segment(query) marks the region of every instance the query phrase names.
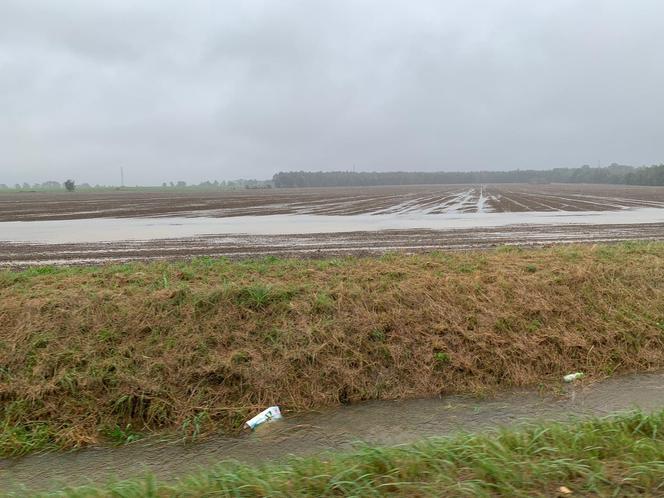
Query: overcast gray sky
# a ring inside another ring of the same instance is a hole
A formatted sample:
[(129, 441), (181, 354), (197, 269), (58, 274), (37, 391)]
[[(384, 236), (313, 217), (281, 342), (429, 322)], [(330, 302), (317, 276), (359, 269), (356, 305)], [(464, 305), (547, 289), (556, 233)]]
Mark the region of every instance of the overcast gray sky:
[(664, 162), (664, 0), (400, 0), (236, 0), (0, 0), (0, 183), (72, 178), (93, 183), (118, 184), (120, 166), (124, 166), (128, 184), (154, 184), (172, 180), (267, 178), (280, 169), (443, 170), (542, 168), (615, 162), (638, 165)]

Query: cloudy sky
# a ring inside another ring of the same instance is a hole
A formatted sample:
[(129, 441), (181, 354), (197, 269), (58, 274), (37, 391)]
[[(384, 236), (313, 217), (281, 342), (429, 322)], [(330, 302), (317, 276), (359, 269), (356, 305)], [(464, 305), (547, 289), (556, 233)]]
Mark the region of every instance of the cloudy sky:
[(299, 0), (0, 0), (0, 183), (32, 182), (72, 177), (81, 182), (116, 184), (123, 165), (128, 184), (155, 184), (164, 181), (271, 177), (278, 169), (441, 170), (540, 168), (616, 162), (639, 165), (664, 162), (664, 3), (660, 0)]

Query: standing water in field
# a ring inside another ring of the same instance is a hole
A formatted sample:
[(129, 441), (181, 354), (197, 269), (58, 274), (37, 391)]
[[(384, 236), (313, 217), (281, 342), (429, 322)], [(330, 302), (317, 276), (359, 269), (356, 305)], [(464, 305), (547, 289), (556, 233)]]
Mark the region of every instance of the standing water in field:
[(194, 472), (198, 467), (229, 459), (253, 463), (293, 455), (308, 455), (326, 451), (350, 450), (358, 441), (381, 446), (412, 442), (422, 438), (445, 435), (461, 430), (470, 431), (515, 424), (533, 419), (562, 420), (572, 416), (600, 416), (637, 407), (648, 411), (664, 409), (664, 374), (642, 374), (614, 378), (592, 385), (570, 385), (562, 396), (543, 396), (533, 391), (519, 390), (486, 399), (456, 396), (418, 400), (368, 402), (327, 411), (283, 418), (278, 424), (266, 424), (253, 433), (242, 437), (215, 437), (197, 444), (168, 443), (154, 439), (138, 442), (122, 448), (92, 448), (79, 451), (29, 456), (21, 459), (0, 461), (0, 491), (10, 489), (17, 484), (42, 489), (53, 487), (58, 483), (79, 484), (89, 479), (100, 483), (112, 477), (128, 478), (148, 471), (166, 479)]
[(78, 244), (104, 242), (139, 241), (157, 239), (173, 239), (211, 235), (258, 235), (313, 234), (359, 232), (374, 232), (388, 230), (453, 230), (526, 225), (549, 226), (574, 225), (630, 225), (664, 223), (664, 208), (638, 208), (623, 211), (545, 212), (525, 212), (515, 213), (493, 212), (452, 212), (428, 215), (416, 214), (311, 215), (301, 214), (290, 214), (261, 216), (211, 217), (109, 218), (15, 222), (0, 222), (0, 240), (12, 243)]
[(400, 250), (464, 249), (506, 244), (528, 245), (567, 242), (605, 242), (627, 240), (664, 240), (664, 187), (647, 188), (576, 185), (487, 185), (479, 186), (439, 185), (430, 186), (306, 189), (274, 189), (264, 192), (192, 192), (180, 194), (128, 192), (113, 194), (82, 194), (74, 196), (0, 196), (0, 267), (17, 267), (48, 264), (96, 264), (100, 262), (179, 258), (197, 256), (257, 257), (267, 254), (283, 256), (364, 254)]

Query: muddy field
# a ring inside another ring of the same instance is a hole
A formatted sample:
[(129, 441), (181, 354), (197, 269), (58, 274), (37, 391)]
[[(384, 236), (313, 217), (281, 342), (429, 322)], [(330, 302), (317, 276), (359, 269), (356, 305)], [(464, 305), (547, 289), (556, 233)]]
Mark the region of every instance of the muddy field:
[(178, 216), (206, 216), (217, 217), (282, 214), (352, 215), (358, 214), (407, 213), (438, 214), (453, 212), (600, 211), (647, 207), (664, 208), (664, 187), (645, 187), (602, 185), (502, 185), (480, 186), (449, 185), (445, 186), (406, 186), (251, 190), (206, 192), (202, 191), (149, 192), (119, 191), (104, 193), (22, 193), (0, 194), (0, 221), (24, 221), (78, 219), (109, 217), (116, 218)]
[(118, 191), (103, 193), (24, 193), (0, 194), (0, 266), (24, 266), (34, 264), (89, 264), (104, 261), (183, 258), (201, 255), (227, 256), (237, 258), (271, 254), (283, 256), (321, 256), (378, 253), (395, 250), (416, 251), (439, 249), (460, 249), (507, 244), (533, 245), (566, 242), (597, 242), (639, 239), (664, 240), (664, 187), (642, 187), (599, 185), (450, 185), (443, 186), (372, 187), (227, 191), (192, 191), (156, 192)]
[(227, 235), (105, 243), (65, 244), (24, 244), (0, 243), (0, 267), (23, 267), (38, 264), (65, 264), (84, 265), (101, 263), (163, 259), (171, 260), (202, 256), (221, 256), (237, 259), (272, 255), (282, 257), (308, 257), (312, 258), (378, 254), (395, 251), (412, 253), (436, 250), (457, 250), (487, 248), (508, 244), (527, 246), (547, 245), (556, 243), (615, 242), (627, 240), (664, 240), (664, 223), (636, 225), (553, 226), (519, 226), (507, 228), (482, 228), (467, 230), (404, 230), (377, 232), (351, 232), (345, 233), (269, 236), (246, 235), (241, 237)]

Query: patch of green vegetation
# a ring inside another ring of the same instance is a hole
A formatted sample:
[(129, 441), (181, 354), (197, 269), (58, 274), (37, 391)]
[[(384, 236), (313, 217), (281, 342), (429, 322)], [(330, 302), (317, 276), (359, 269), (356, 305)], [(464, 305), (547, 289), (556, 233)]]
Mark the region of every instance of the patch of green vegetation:
[(137, 418), (141, 419), (145, 418), (146, 412), (150, 405), (150, 399), (141, 394), (122, 394), (113, 402), (113, 413), (124, 419), (128, 419)]
[(203, 423), (209, 419), (209, 414), (205, 411), (201, 411), (195, 415), (184, 420), (180, 428), (180, 433), (182, 433), (185, 439), (189, 441), (194, 441), (199, 438), (202, 432)]
[(128, 424), (123, 428), (117, 425), (111, 428), (105, 429), (101, 431), (103, 435), (107, 437), (111, 442), (117, 446), (128, 444), (139, 440), (143, 437), (140, 433), (133, 430), (131, 424)]
[(36, 337), (32, 344), (32, 349), (34, 350), (43, 349), (47, 347), (50, 341), (50, 338), (46, 335), (38, 335), (40, 336)]
[(183, 285), (175, 291), (171, 300), (172, 304), (179, 305), (184, 303), (188, 300), (191, 295), (190, 289), (187, 286)]
[(278, 344), (284, 335), (284, 331), (276, 327), (271, 327), (266, 329), (260, 330), (259, 334), (265, 344), (272, 345)]
[(525, 268), (526, 272), (531, 273), (535, 273), (538, 269), (536, 265), (532, 264), (528, 264)]
[(505, 317), (500, 317), (502, 318), (498, 318), (494, 324), (494, 330), (498, 332), (507, 333), (511, 331), (512, 331), (512, 323), (510, 319)]
[(371, 340), (377, 342), (381, 342), (385, 341), (386, 338), (386, 334), (383, 328), (375, 328), (370, 332), (369, 336)]
[(461, 273), (467, 273), (467, 274), (476, 272), (479, 268), (479, 266), (475, 264), (466, 262), (459, 264), (457, 268), (457, 271)]
[(177, 276), (179, 280), (188, 282), (191, 281), (195, 280), (196, 276), (196, 273), (192, 270), (190, 268), (184, 267), (178, 272)]
[(441, 366), (446, 365), (451, 361), (449, 354), (445, 352), (440, 351), (435, 353), (434, 354), (434, 359), (436, 362), (437, 366)]
[(116, 340), (118, 336), (116, 332), (115, 331), (104, 328), (98, 332), (98, 334), (99, 340), (103, 342), (112, 342)]
[[(11, 377), (11, 371), (8, 366), (0, 365), (0, 380), (9, 380)], [(2, 345), (0, 342), (0, 347), (2, 347)]]
[(0, 455), (9, 456), (18, 456), (34, 452), (57, 448), (56, 437), (57, 431), (45, 423), (36, 423), (14, 424), (6, 420), (0, 427)]
[(22, 273), (4, 270), (0, 271), (0, 288), (4, 288), (16, 285), (20, 283), (28, 281), (28, 277)]
[(291, 290), (278, 288), (270, 285), (260, 284), (253, 284), (248, 286), (237, 289), (234, 296), (237, 303), (255, 310), (260, 310), (265, 308), (272, 304), (287, 302), (296, 294)]
[(337, 268), (342, 266), (352, 260), (354, 258), (350, 257), (344, 260), (338, 258), (334, 258), (321, 260), (315, 262), (315, 266), (320, 270), (325, 270), (329, 268)]
[(245, 351), (237, 351), (232, 355), (231, 359), (232, 363), (237, 365), (239, 364), (248, 363), (251, 361), (251, 357), (249, 353)]
[(333, 311), (334, 307), (334, 299), (330, 295), (325, 292), (321, 291), (316, 293), (315, 296), (313, 306), (314, 311), (318, 313), (329, 313)]
[(197, 313), (202, 314), (210, 312), (215, 309), (218, 305), (228, 293), (228, 286), (223, 286), (225, 287), (216, 288), (212, 290), (200, 293), (194, 296), (194, 305)]
[(46, 265), (44, 266), (37, 266), (28, 268), (24, 271), (24, 275), (28, 276), (39, 275), (50, 275), (60, 273), (67, 270), (65, 268)]
[(224, 257), (219, 257), (201, 256), (193, 258), (190, 262), (190, 265), (194, 268), (198, 269), (203, 268), (207, 269), (220, 264), (222, 265), (227, 263), (228, 259)]
[(320, 457), (292, 458), (286, 462), (251, 465), (227, 462), (197, 474), (169, 482), (159, 482), (153, 475), (137, 480), (116, 482), (98, 487), (92, 485), (61, 490), (55, 495), (62, 497), (123, 496), (129, 497), (168, 496), (207, 496), (238, 497), (403, 496), (435, 497), (444, 496), (557, 496), (562, 485), (576, 496), (660, 496), (664, 490), (664, 412), (649, 415), (637, 412), (619, 416), (564, 423), (545, 423), (479, 434), (466, 434), (427, 440), (414, 444), (388, 448), (363, 447), (346, 454), (330, 454)]
[(385, 280), (395, 282), (403, 280), (407, 275), (407, 273), (403, 271), (391, 271), (383, 274), (382, 276)]
[(79, 383), (78, 379), (75, 373), (70, 371), (66, 371), (68, 372), (63, 373), (60, 378), (57, 382), (58, 386), (62, 388), (66, 392), (72, 395), (76, 395), (78, 391)]
[(168, 289), (170, 286), (168, 275), (164, 272), (162, 275), (161, 286), (163, 289)]
[(268, 255), (261, 260), (262, 263), (267, 265), (271, 265), (279, 262), (283, 260), (273, 255)]

